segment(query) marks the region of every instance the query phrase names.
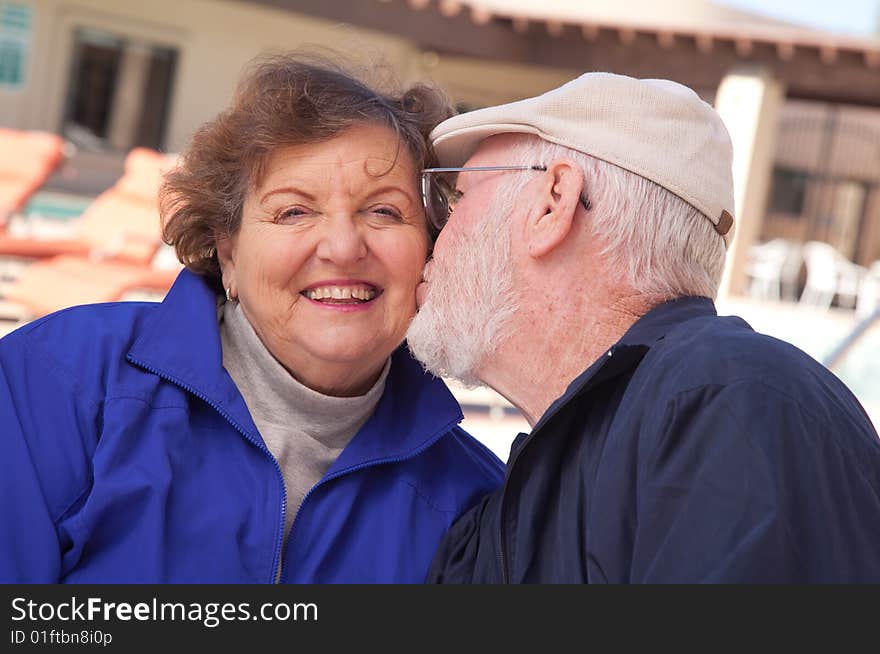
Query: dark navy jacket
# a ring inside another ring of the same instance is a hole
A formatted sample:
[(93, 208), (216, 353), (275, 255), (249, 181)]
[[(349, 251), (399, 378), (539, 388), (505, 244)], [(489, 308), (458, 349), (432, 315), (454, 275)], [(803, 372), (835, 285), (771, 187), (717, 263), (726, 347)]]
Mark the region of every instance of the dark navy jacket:
[(504, 488), (490, 495), (455, 524), (437, 552), (429, 581), (450, 583), (549, 582), (880, 582), (880, 440), (860, 404), (837, 378), (804, 353), (781, 341), (756, 333), (739, 317), (718, 318), (709, 299), (686, 298), (660, 305), (639, 320), (605, 355), (571, 383), (565, 394), (550, 407), (529, 436), (521, 435), (514, 443)]
[[(0, 582), (149, 582), (272, 583), (279, 563), (285, 515), (285, 490), (279, 466), (265, 447), (239, 391), (223, 368), (215, 295), (199, 277), (184, 271), (162, 304), (124, 303), (76, 307), (33, 322), (0, 340)], [(291, 529), (283, 559), (282, 582), (423, 582), (440, 538), (457, 517), (503, 481), (502, 464), (488, 450), (457, 427), (462, 413), (443, 382), (428, 376), (402, 347), (394, 355), (384, 394), (371, 417), (303, 501)]]

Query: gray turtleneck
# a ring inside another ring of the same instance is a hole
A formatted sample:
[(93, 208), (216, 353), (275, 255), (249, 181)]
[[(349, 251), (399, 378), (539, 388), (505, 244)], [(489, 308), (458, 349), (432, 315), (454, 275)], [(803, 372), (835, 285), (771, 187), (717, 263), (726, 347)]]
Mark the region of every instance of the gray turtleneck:
[(316, 484), (373, 412), (383, 392), (391, 360), (386, 364), (378, 380), (364, 395), (355, 397), (337, 397), (324, 395), (301, 384), (275, 359), (259, 339), (237, 302), (227, 302), (220, 307), (219, 316), (223, 364), (241, 393), (264, 442), (279, 464), (284, 478), (287, 500), (284, 542), (285, 546), (292, 523), (305, 495)]

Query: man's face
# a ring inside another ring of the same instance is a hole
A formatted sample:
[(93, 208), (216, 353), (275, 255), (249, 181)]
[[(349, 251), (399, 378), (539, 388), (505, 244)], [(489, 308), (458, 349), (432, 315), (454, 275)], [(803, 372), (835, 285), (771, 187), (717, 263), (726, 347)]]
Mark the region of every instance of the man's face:
[[(511, 246), (510, 216), (515, 202), (503, 188), (516, 182), (516, 172), (465, 172), (458, 175), (456, 187), (463, 195), (435, 243), (432, 261), (425, 268), (424, 281), (416, 291), (420, 308), (408, 331), (407, 338), (410, 349), (434, 374), (456, 378), (468, 385), (479, 384), (479, 370), (494, 351), (503, 335), (504, 327), (517, 307)], [(501, 136), (486, 140), (464, 166), (511, 165), (509, 139)]]

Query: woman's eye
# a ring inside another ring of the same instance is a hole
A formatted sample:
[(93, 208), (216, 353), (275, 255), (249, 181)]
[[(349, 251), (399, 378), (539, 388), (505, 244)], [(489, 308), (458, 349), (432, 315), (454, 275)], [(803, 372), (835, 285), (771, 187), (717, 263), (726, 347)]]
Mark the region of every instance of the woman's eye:
[(385, 206), (378, 206), (370, 209), (371, 213), (380, 215), (381, 216), (386, 216), (393, 219), (398, 221), (402, 220), (402, 216), (400, 212), (395, 209), (391, 207)]
[(308, 210), (302, 207), (292, 207), (281, 210), (276, 216), (276, 222), (283, 223), (291, 222), (307, 214)]

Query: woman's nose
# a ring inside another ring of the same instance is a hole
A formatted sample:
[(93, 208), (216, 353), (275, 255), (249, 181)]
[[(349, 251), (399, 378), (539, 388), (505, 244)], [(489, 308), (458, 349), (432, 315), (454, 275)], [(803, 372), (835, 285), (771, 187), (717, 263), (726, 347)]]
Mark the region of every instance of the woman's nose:
[(361, 225), (357, 223), (355, 216), (339, 216), (326, 223), (326, 228), (323, 233), (317, 249), (317, 256), (340, 266), (350, 265), (364, 258), (367, 253), (367, 247)]

